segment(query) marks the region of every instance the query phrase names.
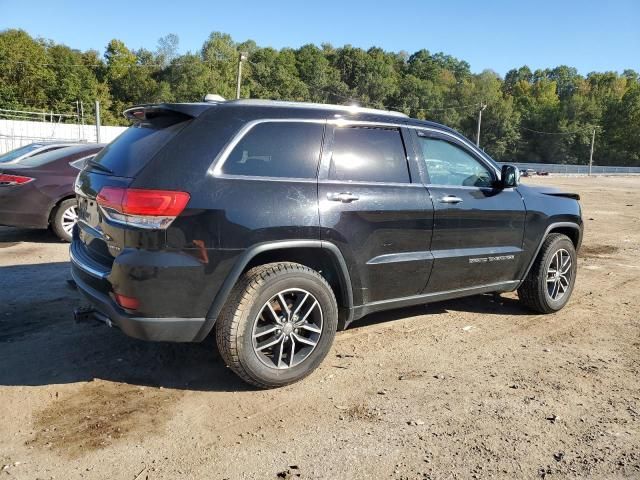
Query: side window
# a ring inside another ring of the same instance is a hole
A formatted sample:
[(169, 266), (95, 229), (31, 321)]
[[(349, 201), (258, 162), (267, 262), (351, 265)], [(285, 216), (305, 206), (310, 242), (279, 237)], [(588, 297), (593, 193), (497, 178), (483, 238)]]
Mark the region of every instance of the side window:
[(447, 141), (439, 139), (420, 136), (418, 137), (426, 164), (431, 184), (438, 185), (492, 187), (494, 179), (488, 168), (461, 148)]
[(267, 177), (316, 178), (324, 126), (316, 123), (274, 122), (256, 124), (238, 143), (224, 163), (222, 170), (225, 174)]
[(45, 149), (44, 149), (37, 153), (39, 154), (51, 152), (65, 147), (61, 146), (54, 146), (56, 147), (52, 147)]
[(333, 150), (328, 179), (347, 181), (387, 182), (404, 183), (409, 183), (410, 179), (405, 150), (399, 129), (348, 127), (335, 129)]

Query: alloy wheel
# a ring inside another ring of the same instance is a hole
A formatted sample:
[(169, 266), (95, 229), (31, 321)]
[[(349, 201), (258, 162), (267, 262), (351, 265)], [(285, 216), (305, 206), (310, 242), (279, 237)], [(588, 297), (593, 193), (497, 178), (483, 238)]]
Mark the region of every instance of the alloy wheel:
[(550, 298), (555, 301), (559, 300), (568, 293), (571, 282), (571, 273), (572, 261), (571, 256), (567, 250), (560, 249), (555, 252), (547, 269), (547, 290)]
[(319, 302), (311, 293), (305, 290), (295, 288), (281, 291), (264, 304), (254, 322), (252, 333), (252, 343), (254, 351), (261, 362), (268, 367), (280, 369), (288, 369), (300, 364), (313, 352), (322, 334), (323, 322), (323, 314)]
[(71, 236), (72, 230), (78, 218), (77, 213), (77, 206), (71, 206), (64, 211), (61, 217), (61, 226), (64, 232)]

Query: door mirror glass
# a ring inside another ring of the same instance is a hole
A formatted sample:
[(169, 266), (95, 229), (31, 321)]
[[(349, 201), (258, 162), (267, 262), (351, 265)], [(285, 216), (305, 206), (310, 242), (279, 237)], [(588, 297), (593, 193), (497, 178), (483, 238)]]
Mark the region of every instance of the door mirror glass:
[(501, 172), (501, 184), (502, 188), (509, 188), (518, 186), (520, 182), (520, 170), (516, 167), (512, 165), (503, 165)]

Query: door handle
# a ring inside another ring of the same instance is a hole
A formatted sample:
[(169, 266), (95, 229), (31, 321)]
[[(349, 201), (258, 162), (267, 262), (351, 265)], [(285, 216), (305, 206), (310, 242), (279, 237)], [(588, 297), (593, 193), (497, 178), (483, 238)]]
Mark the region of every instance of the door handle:
[(360, 197), (349, 192), (343, 192), (341, 193), (327, 193), (328, 200), (332, 201), (336, 201), (344, 203), (349, 203), (358, 200)]
[(461, 198), (454, 195), (446, 195), (442, 197), (439, 200), (440, 203), (450, 204), (454, 204), (461, 203), (463, 200)]

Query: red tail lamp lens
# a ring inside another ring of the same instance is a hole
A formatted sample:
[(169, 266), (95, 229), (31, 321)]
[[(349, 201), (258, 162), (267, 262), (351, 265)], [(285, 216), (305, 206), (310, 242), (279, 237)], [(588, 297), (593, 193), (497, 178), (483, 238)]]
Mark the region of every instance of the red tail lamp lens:
[(21, 185), (29, 182), (33, 180), (33, 178), (29, 177), (15, 175), (5, 174), (0, 174), (0, 185)]
[(162, 190), (128, 189), (117, 187), (103, 187), (96, 198), (99, 205), (116, 210), (123, 214), (132, 215), (174, 217), (179, 215), (185, 208), (190, 198), (189, 194), (185, 192)]
[(131, 310), (138, 310), (140, 302), (137, 298), (133, 297), (126, 296), (121, 294), (115, 293), (114, 296), (117, 303), (123, 308)]

